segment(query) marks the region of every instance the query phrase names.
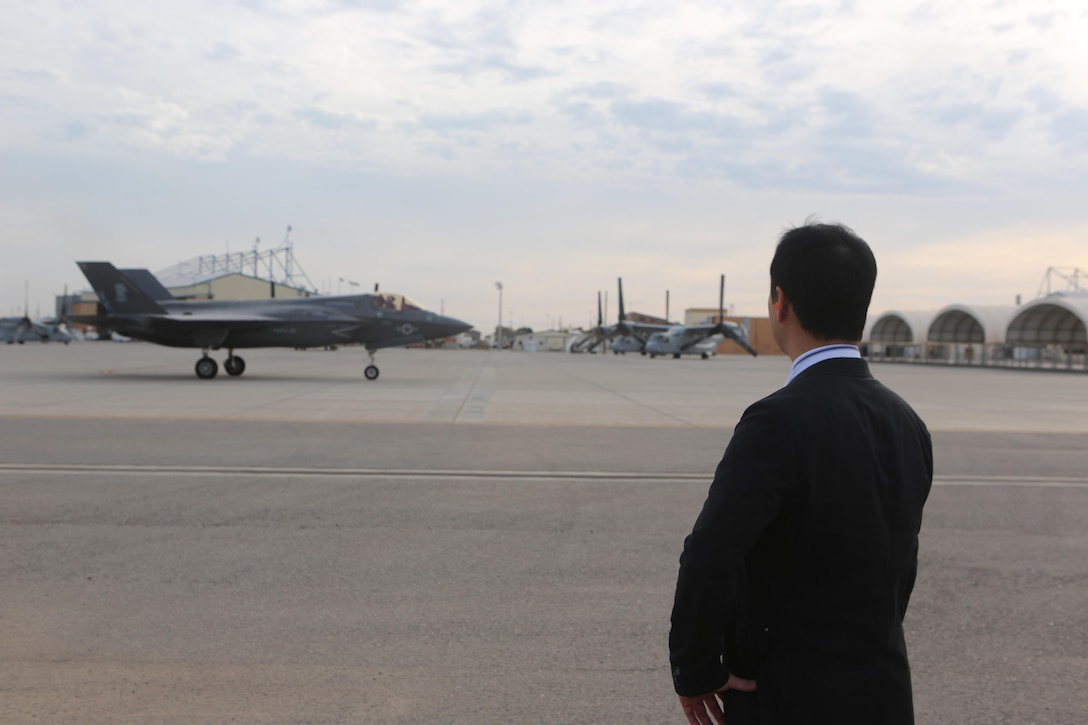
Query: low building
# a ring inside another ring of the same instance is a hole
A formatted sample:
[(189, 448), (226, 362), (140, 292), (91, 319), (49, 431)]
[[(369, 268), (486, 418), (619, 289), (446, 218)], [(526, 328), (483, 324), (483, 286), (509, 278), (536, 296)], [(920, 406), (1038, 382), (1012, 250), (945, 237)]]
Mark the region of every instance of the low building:
[(515, 336), (512, 349), (527, 352), (565, 352), (572, 340), (576, 338), (577, 334), (569, 331), (561, 330), (550, 330), (539, 332), (527, 333)]

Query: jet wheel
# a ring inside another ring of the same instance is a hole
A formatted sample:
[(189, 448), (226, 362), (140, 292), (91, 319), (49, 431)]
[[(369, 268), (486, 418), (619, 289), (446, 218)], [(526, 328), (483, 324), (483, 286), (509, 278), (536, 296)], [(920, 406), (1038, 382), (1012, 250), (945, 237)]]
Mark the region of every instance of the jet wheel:
[(205, 356), (198, 360), (195, 366), (195, 371), (197, 376), (202, 379), (211, 379), (217, 376), (218, 370), (218, 365), (213, 358)]
[(379, 369), (374, 365), (369, 365), (364, 369), (364, 374), (367, 380), (376, 380), (379, 376)]
[(703, 360), (705, 360), (709, 358), (709, 354), (705, 352), (703, 352), (701, 356)]
[(240, 376), (245, 370), (245, 362), (243, 358), (236, 356), (229, 356), (224, 363), (224, 369), (230, 376)]

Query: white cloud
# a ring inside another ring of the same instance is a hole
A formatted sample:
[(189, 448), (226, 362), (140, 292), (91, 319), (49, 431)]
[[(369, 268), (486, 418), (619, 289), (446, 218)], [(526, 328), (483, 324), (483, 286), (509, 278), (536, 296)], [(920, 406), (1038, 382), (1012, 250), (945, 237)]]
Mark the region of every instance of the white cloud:
[[(250, 0), (238, 3), (68, 2), (53, 0), (12, 8), (0, 33), (0, 215), (52, 256), (48, 263), (31, 254), (17, 258), (37, 275), (57, 258), (131, 250), (128, 264), (155, 268), (289, 222), (315, 243), (308, 267), (354, 265), (382, 277), (438, 291), (450, 306), (461, 288), (479, 291), (483, 317), (496, 274), (530, 295), (523, 307), (581, 310), (622, 273), (654, 299), (671, 287), (678, 305), (705, 306), (723, 270), (739, 307), (762, 309), (766, 263), (780, 227), (816, 212), (847, 221), (891, 251), (889, 271), (884, 299), (909, 302), (958, 283), (925, 263), (932, 238), (957, 245), (1007, 230), (1010, 246), (1043, 236), (1084, 239), (1075, 209), (1088, 182), (1088, 85), (1083, 84), (1088, 10), (1071, 1), (930, 3), (568, 2), (534, 3), (365, 0)], [(1003, 290), (1014, 282), (1011, 252), (979, 270), (980, 284)], [(403, 261), (403, 247), (421, 250), (415, 267)], [(5, 278), (0, 305), (12, 294)]]

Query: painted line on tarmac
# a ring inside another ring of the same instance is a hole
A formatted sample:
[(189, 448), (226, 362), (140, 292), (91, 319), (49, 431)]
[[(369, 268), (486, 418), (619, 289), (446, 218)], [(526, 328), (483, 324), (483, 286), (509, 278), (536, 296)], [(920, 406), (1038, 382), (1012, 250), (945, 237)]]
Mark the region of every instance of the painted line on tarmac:
[(710, 480), (710, 474), (662, 472), (548, 471), (498, 470), (388, 469), (298, 468), (290, 467), (235, 467), (91, 464), (0, 464), (0, 473), (11, 472), (50, 474), (178, 475), (201, 476), (240, 476), (313, 477), (348, 478), (479, 479), (599, 480), (629, 479), (650, 480)]
[(1029, 475), (1021, 476), (995, 475), (993, 476), (934, 476), (934, 485), (941, 486), (975, 486), (998, 487), (1059, 487), (1088, 488), (1088, 477), (1078, 476), (1033, 476)]
[[(313, 477), (340, 478), (398, 478), (423, 480), (440, 479), (587, 480), (701, 481), (709, 484), (713, 475), (706, 473), (672, 472), (482, 470), (404, 469), (368, 469), (289, 467), (200, 466), (89, 464), (10, 464), (0, 464), (0, 472), (48, 474), (102, 474), (125, 475)], [(1088, 488), (1088, 476), (1012, 476), (1006, 475), (980, 476), (939, 475), (934, 478), (934, 486)]]

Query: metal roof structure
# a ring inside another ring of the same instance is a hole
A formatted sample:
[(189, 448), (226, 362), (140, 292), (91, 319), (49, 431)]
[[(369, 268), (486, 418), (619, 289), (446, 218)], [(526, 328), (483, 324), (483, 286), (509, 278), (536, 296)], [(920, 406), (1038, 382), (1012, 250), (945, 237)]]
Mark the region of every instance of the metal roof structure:
[(255, 241), (253, 251), (199, 256), (159, 271), (155, 275), (166, 288), (188, 287), (200, 284), (232, 274), (239, 274), (303, 290), (318, 292), (293, 254), (293, 244), (290, 239), (291, 227), (287, 227), (286, 237), (280, 247), (259, 251), (260, 238)]
[(953, 304), (939, 310), (936, 314), (926, 333), (926, 340), (930, 342), (975, 343), (1004, 343), (1008, 324), (1019, 309), (1014, 306), (980, 306)]
[(877, 343), (920, 344), (925, 342), (929, 327), (936, 313), (932, 311), (908, 311), (892, 310), (882, 314), (875, 319), (868, 333), (867, 341)]

